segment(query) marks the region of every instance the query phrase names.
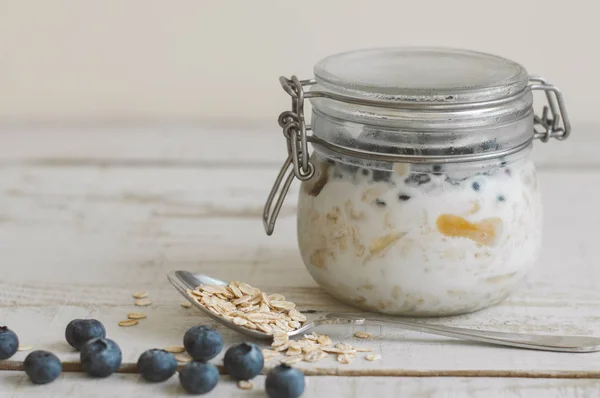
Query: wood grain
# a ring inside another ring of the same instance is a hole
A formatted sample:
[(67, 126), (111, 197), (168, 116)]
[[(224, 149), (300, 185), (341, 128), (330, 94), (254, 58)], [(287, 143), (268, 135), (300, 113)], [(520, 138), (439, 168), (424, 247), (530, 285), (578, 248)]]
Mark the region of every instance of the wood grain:
[[(0, 284), (0, 320), (18, 332), (22, 343), (55, 352), (67, 364), (65, 369), (77, 371), (78, 356), (64, 341), (64, 327), (76, 317), (95, 317), (106, 324), (109, 336), (121, 345), (124, 356), (123, 372), (131, 372), (138, 357), (145, 349), (180, 344), (184, 332), (192, 325), (209, 322), (195, 310), (179, 307), (182, 299), (166, 281), (167, 272), (179, 269), (203, 272), (225, 280), (241, 279), (270, 292), (283, 293), (303, 310), (314, 310), (314, 317), (326, 312), (351, 310), (319, 289), (305, 270), (296, 247), (295, 200), (299, 184), (294, 184), (272, 237), (265, 236), (261, 221), (262, 207), (277, 171), (281, 146), (270, 148), (266, 133), (236, 135), (235, 146), (228, 137), (206, 131), (187, 130), (175, 137), (158, 131), (131, 131), (115, 143), (118, 131), (57, 131), (47, 145), (34, 144), (37, 132), (0, 132), (0, 250), (4, 272)], [(340, 365), (332, 357), (316, 364), (300, 363), (301, 369), (327, 391), (326, 380), (334, 380), (341, 392), (332, 396), (359, 396), (380, 385), (384, 392), (397, 391), (402, 380), (416, 396), (494, 396), (492, 385), (507, 387), (506, 396), (549, 393), (551, 386), (574, 382), (557, 379), (598, 378), (598, 354), (563, 354), (494, 347), (393, 329), (367, 326), (358, 328), (328, 327), (316, 331), (330, 335), (333, 340), (371, 347), (383, 357), (374, 363), (358, 358), (349, 365)], [(600, 223), (600, 213), (596, 211), (600, 171), (590, 153), (593, 143), (570, 150), (579, 158), (561, 155), (555, 159), (543, 158), (540, 176), (546, 214), (544, 251), (538, 265), (518, 292), (494, 308), (465, 316), (430, 320), (442, 324), (507, 331), (600, 335), (600, 267), (596, 266), (597, 227)], [(131, 293), (148, 289), (153, 305), (142, 309), (149, 315), (136, 326), (122, 329), (116, 324), (136, 308)], [(580, 384), (563, 384), (566, 397), (598, 391), (596, 382), (582, 380)], [(0, 372), (9, 379), (7, 390), (12, 395), (25, 388), (28, 394), (38, 394), (25, 386), (20, 372)], [(143, 393), (145, 387), (123, 382), (121, 387), (102, 387), (106, 391)], [(11, 362), (0, 362), (0, 369), (19, 369), (27, 352), (19, 352)], [(243, 341), (243, 337), (220, 327), (227, 345)], [(373, 340), (359, 341), (351, 336), (357, 329), (371, 333)], [(70, 391), (82, 391), (76, 375), (67, 375)], [(538, 385), (518, 378), (543, 378)], [(204, 145), (209, 136), (218, 137), (208, 146)], [(134, 376), (118, 375), (117, 380), (128, 380)], [(227, 144), (221, 153), (212, 146)], [(342, 376), (362, 376), (357, 382)], [(446, 387), (451, 395), (440, 395)]]
[[(487, 378), (443, 378), (339, 377), (326, 376), (316, 377), (308, 376), (304, 397), (317, 398), (343, 397), (355, 398), (379, 396), (384, 397), (445, 398), (569, 398), (596, 397), (600, 392), (600, 380), (594, 379), (565, 380), (549, 379), (509, 379)], [(79, 373), (65, 373), (56, 382), (43, 386), (33, 386), (24, 374), (19, 372), (0, 371), (0, 396), (7, 398), (35, 397), (52, 398), (74, 397), (101, 398), (117, 396), (128, 397), (190, 397), (180, 388), (176, 375), (164, 383), (146, 383), (136, 375), (128, 374), (116, 374), (107, 379), (93, 379)], [(265, 397), (264, 376), (259, 376), (253, 380), (254, 388), (250, 391), (239, 390), (234, 382), (227, 377), (223, 377), (215, 389), (207, 396), (219, 398), (228, 398)]]

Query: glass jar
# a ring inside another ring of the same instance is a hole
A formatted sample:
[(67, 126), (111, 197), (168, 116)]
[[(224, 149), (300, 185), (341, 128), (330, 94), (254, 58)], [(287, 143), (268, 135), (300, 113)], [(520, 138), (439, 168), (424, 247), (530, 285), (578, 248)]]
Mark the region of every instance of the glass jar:
[[(265, 206), (264, 223), (269, 236), (290, 184), (295, 177), (302, 181), (298, 204), (298, 243), (303, 260), (312, 277), (330, 294), (348, 304), (371, 311), (397, 315), (434, 316), (461, 314), (486, 308), (506, 298), (517, 287), (539, 256), (542, 239), (542, 212), (534, 164), (530, 158), (533, 140), (566, 139), (571, 130), (560, 91), (541, 78), (531, 77), (521, 65), (493, 55), (461, 50), (421, 48), (385, 48), (342, 53), (323, 59), (314, 67), (315, 80), (279, 79), (292, 100), (292, 109), (279, 117), (288, 145), (288, 157)], [(547, 104), (539, 117), (533, 113), (533, 92), (537, 90), (545, 91)], [(303, 99), (309, 98), (313, 108), (310, 128), (304, 119)], [(308, 143), (312, 144), (314, 152), (309, 156)]]

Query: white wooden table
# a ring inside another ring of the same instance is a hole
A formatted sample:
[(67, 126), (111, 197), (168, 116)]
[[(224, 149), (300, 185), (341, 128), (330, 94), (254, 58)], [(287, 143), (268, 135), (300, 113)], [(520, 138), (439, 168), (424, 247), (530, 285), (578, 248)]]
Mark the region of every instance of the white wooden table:
[[(19, 368), (27, 352), (19, 352), (9, 361), (0, 362), (0, 397), (43, 396), (184, 396), (176, 377), (158, 386), (142, 382), (132, 371), (138, 356), (146, 349), (181, 344), (183, 333), (192, 325), (210, 321), (193, 309), (181, 308), (182, 299), (165, 279), (169, 271), (180, 269), (204, 272), (225, 280), (235, 279), (248, 282), (268, 292), (281, 292), (301, 308), (322, 311), (348, 309), (322, 292), (306, 272), (296, 248), (294, 197), (287, 198), (273, 237), (264, 235), (261, 218), (263, 204), (283, 158), (284, 140), (274, 126), (268, 130), (228, 131), (179, 127), (118, 128), (104, 127), (40, 128), (4, 126), (0, 129), (0, 321), (17, 332), (22, 343), (55, 352), (64, 362), (66, 371), (58, 381), (46, 386), (32, 386)], [(368, 396), (423, 397), (579, 397), (600, 395), (600, 354), (565, 354), (500, 348), (378, 327), (333, 328), (317, 330), (330, 335), (333, 340), (371, 347), (383, 357), (374, 363), (359, 358), (344, 366), (330, 358), (317, 363), (298, 364), (308, 375), (307, 397), (364, 397)], [(600, 140), (591, 134), (579, 139), (576, 132), (568, 142), (537, 145), (536, 153), (546, 212), (544, 253), (526, 285), (510, 299), (496, 307), (472, 315), (434, 320), (444, 324), (509, 331), (600, 334), (600, 268), (597, 263), (600, 187)], [(66, 323), (77, 317), (95, 317), (106, 325), (109, 337), (121, 344), (124, 360), (122, 372), (104, 380), (93, 380), (78, 372), (77, 356), (63, 340)], [(149, 290), (153, 305), (142, 310), (149, 316), (135, 327), (123, 328), (116, 324), (135, 309), (131, 295), (136, 290)], [(210, 396), (264, 396), (262, 375), (256, 381), (254, 391), (241, 391), (226, 376)], [(243, 337), (220, 328), (227, 344), (243, 341)], [(357, 341), (351, 334), (360, 329), (374, 335), (370, 341)]]

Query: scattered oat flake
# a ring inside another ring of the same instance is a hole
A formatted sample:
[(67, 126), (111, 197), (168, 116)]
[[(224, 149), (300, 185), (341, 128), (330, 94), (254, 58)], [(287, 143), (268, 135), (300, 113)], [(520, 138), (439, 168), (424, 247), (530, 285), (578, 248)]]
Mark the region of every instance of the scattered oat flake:
[(303, 360), (303, 356), (301, 355), (296, 355), (298, 356), (293, 356), (284, 358), (280, 360), (280, 363), (287, 365), (291, 365), (299, 362)]
[(152, 304), (152, 302), (150, 299), (146, 298), (142, 298), (135, 301), (135, 305), (138, 306), (148, 306)]
[(28, 351), (32, 349), (33, 347), (34, 346), (26, 345), (19, 345), (17, 350), (20, 351)]
[(289, 342), (286, 342), (286, 343), (280, 346), (274, 347), (274, 350), (280, 352), (287, 350), (289, 347)]
[(370, 348), (355, 348), (354, 350), (357, 352), (371, 352), (374, 351)]
[(377, 354), (369, 354), (365, 356), (365, 359), (369, 361), (375, 361), (381, 359), (381, 355)]
[(122, 327), (128, 327), (137, 325), (139, 323), (138, 320), (134, 319), (129, 319), (118, 322), (120, 323), (117, 324)]
[(327, 357), (327, 353), (321, 350), (315, 350), (308, 353), (304, 356), (304, 361), (309, 362), (316, 362)]
[(136, 320), (143, 319), (144, 319), (148, 316), (144, 313), (140, 312), (132, 312), (127, 315), (128, 319)]
[(354, 333), (354, 337), (356, 337), (362, 339), (367, 339), (371, 337), (369, 333), (358, 331)]
[(191, 308), (192, 304), (189, 302), (183, 302), (182, 304), (181, 302), (181, 307), (186, 308)]
[(317, 341), (318, 337), (315, 333), (310, 333), (312, 334), (305, 334), (304, 337), (305, 339)]
[(133, 298), (140, 299), (142, 299), (148, 297), (148, 292), (146, 291), (139, 291), (132, 294)]
[(334, 354), (343, 354), (356, 352), (357, 351), (337, 348), (327, 347), (320, 347), (321, 350), (327, 353)]
[(325, 335), (320, 335), (319, 337), (318, 335), (317, 341), (320, 345), (324, 346), (328, 346), (332, 344), (332, 342), (329, 336)]
[(251, 381), (241, 380), (237, 383), (238, 388), (246, 390), (251, 390), (254, 386), (252, 382)]
[(181, 353), (182, 354), (176, 354), (175, 357), (177, 362), (180, 363), (186, 363), (191, 362), (192, 358), (189, 355)]
[(278, 356), (280, 353), (276, 351), (268, 349), (263, 349), (262, 352), (263, 356)]
[(354, 347), (348, 344), (344, 343), (337, 343), (335, 346), (335, 348), (337, 348), (341, 350), (347, 351), (352, 350), (354, 350)]
[(343, 364), (350, 364), (352, 360), (353, 357), (347, 354), (341, 354), (337, 356), (337, 361)]
[(172, 353), (181, 353), (185, 352), (185, 348), (182, 346), (168, 346), (163, 349), (166, 351)]

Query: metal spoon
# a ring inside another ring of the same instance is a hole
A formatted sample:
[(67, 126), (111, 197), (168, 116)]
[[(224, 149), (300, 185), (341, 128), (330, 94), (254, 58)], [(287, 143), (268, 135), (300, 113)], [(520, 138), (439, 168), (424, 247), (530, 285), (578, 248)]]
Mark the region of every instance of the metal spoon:
[[(600, 338), (592, 336), (569, 336), (534, 334), (512, 333), (479, 330), (429, 324), (424, 322), (407, 320), (401, 318), (380, 316), (378, 315), (330, 313), (309, 322), (299, 329), (287, 333), (290, 337), (303, 334), (314, 328), (323, 325), (361, 325), (365, 324), (391, 327), (449, 337), (506, 346), (538, 350), (564, 352), (575, 352), (579, 353), (600, 351)], [(266, 333), (245, 328), (214, 314), (188, 296), (185, 290), (193, 289), (202, 284), (213, 285), (227, 285), (226, 282), (200, 274), (193, 274), (187, 271), (175, 271), (168, 274), (168, 279), (179, 292), (189, 301), (214, 320), (240, 333), (259, 339), (272, 339), (272, 336)]]

